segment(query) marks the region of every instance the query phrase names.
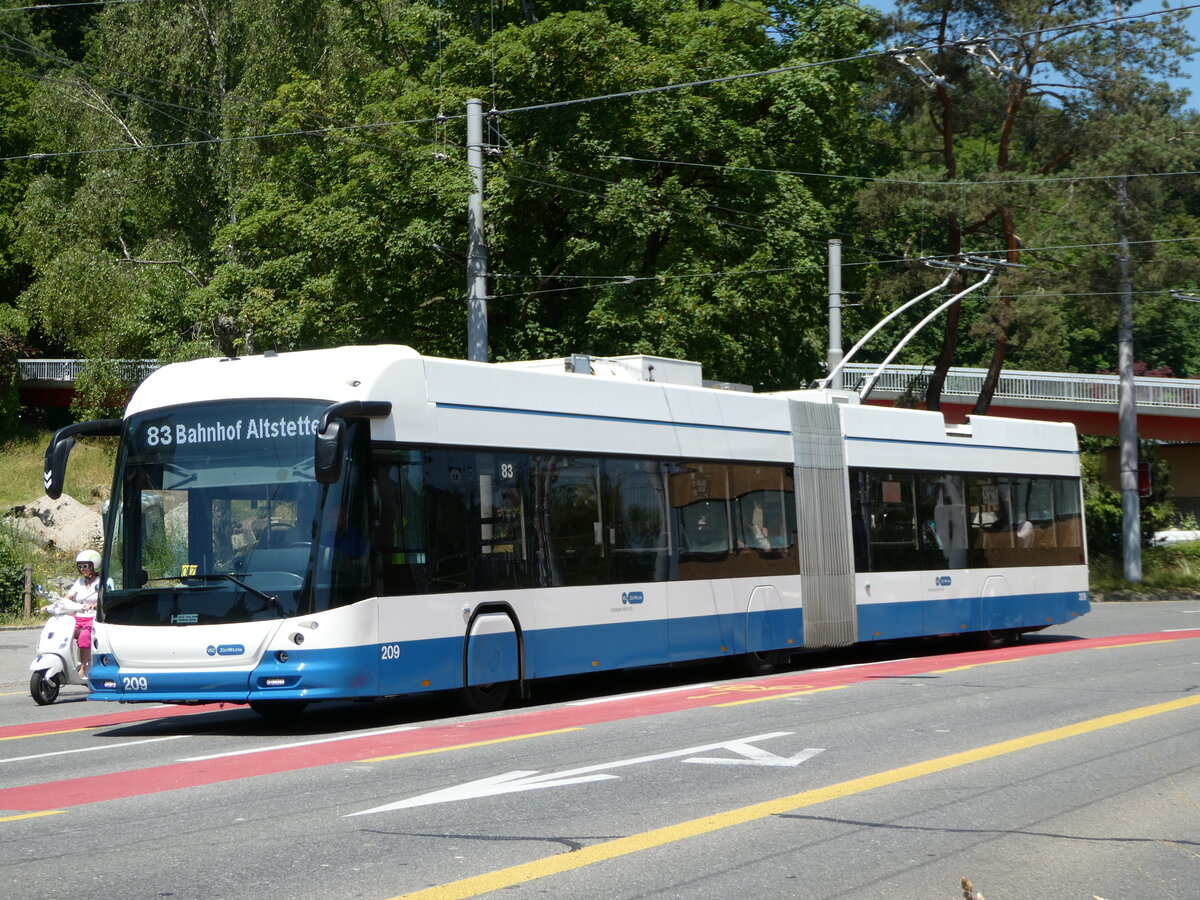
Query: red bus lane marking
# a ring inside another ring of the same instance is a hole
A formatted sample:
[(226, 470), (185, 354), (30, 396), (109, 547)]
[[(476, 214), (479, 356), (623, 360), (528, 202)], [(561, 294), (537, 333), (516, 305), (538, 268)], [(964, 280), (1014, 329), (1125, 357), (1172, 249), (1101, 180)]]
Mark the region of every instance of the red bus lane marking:
[[(422, 753), (458, 745), (488, 743), (527, 734), (559, 731), (631, 718), (728, 703), (732, 693), (718, 685), (693, 694), (686, 689), (604, 703), (561, 707), (385, 734), (358, 736), (312, 745), (249, 753), (235, 751), (229, 756), (44, 783), (0, 789), (0, 810), (23, 812), (47, 809), (46, 798), (52, 796), (58, 809), (166, 791), (387, 756)], [(1164, 633), (1069, 641), (908, 659), (736, 683), (744, 688), (754, 684), (768, 688), (771, 695), (855, 684), (876, 679), (904, 677), (960, 667), (1074, 651), (1164, 641)], [(1170, 641), (1200, 638), (1200, 629), (1168, 633)], [(96, 717), (100, 721), (114, 725), (113, 717)]]
[(65, 733), (119, 726), (127, 724), (216, 711), (230, 711), (248, 708), (232, 704), (210, 704), (202, 706), (158, 706), (150, 705), (142, 709), (114, 711), (110, 713), (7, 726), (0, 726), (0, 741), (55, 735)]

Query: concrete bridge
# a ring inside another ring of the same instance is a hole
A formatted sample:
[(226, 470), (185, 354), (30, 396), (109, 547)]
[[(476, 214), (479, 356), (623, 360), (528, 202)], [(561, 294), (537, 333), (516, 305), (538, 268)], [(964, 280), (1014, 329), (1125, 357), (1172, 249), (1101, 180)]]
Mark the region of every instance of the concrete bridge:
[[(1118, 375), (1094, 375), (1006, 370), (1002, 374), (988, 414), (999, 416), (1073, 422), (1082, 434), (1114, 436), (1118, 435)], [(1200, 442), (1200, 380), (1141, 377), (1135, 379), (1135, 399), (1140, 438), (1167, 441)], [(884, 370), (866, 402), (890, 405), (907, 392), (921, 405), (932, 368), (892, 364)], [(942, 411), (953, 421), (964, 422), (981, 390), (985, 373), (983, 369), (951, 368), (942, 391)], [(876, 364), (849, 363), (843, 368), (845, 388), (863, 385), (875, 370)]]
[[(23, 406), (58, 408), (69, 406), (75, 394), (75, 383), (78, 375), (87, 361), (78, 359), (19, 359), (20, 381), (19, 387), (21, 402)], [(156, 360), (122, 360), (117, 363), (121, 376), (132, 381), (139, 381), (160, 365)]]

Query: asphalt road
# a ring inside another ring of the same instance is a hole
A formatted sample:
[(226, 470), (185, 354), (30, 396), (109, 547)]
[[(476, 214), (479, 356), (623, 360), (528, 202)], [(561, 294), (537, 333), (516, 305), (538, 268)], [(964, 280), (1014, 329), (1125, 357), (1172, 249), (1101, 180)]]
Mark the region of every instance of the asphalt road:
[(20, 677), (0, 694), (0, 875), (19, 897), (307, 897), (479, 896), (680, 898), (745, 896), (959, 898), (964, 875), (989, 898), (1194, 898), (1200, 872), (1200, 603), (1101, 604), (1080, 621), (1033, 636), (1015, 648), (970, 653), (954, 643), (910, 645), (819, 655), (768, 678), (731, 680), (714, 667), (575, 680), (544, 686), (529, 706), (487, 716), (447, 716), (443, 699), (316, 708), (289, 725), (266, 722), (244, 709), (193, 711), (64, 700), (41, 709), (27, 696), (9, 632), (0, 633), (0, 678)]

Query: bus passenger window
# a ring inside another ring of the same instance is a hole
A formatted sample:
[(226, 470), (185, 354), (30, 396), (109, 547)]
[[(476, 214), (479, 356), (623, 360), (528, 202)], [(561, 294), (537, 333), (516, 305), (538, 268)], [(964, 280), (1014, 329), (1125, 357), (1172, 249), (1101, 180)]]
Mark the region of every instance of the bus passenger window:
[(610, 552), (610, 579), (615, 583), (631, 581), (661, 581), (667, 578), (668, 544), (664, 507), (665, 493), (659, 465), (653, 461), (610, 459), (604, 463), (605, 490), (604, 495), (607, 525), (607, 539)]
[(534, 458), (532, 472), (534, 501), (539, 512), (534, 525), (544, 557), (539, 566), (539, 583), (549, 586), (598, 584), (605, 580), (599, 484), (599, 463), (598, 459), (563, 456), (546, 456)]
[(917, 477), (918, 497), (918, 518), (920, 529), (922, 568), (928, 570), (965, 568), (968, 561), (968, 539), (966, 523), (966, 509), (962, 476), (954, 473), (940, 474), (919, 473)]
[(379, 531), (384, 593), (393, 596), (423, 592), (428, 589), (427, 556), (424, 505), (424, 470), (420, 452), (414, 450), (389, 453), (377, 463), (376, 482), (380, 520)]
[(523, 487), (527, 466), (527, 457), (513, 454), (481, 453), (476, 455), (479, 474), (479, 543), (480, 559), (473, 587), (480, 589), (504, 589), (528, 586), (526, 561), (529, 536), (526, 525)]
[(1061, 565), (1078, 565), (1084, 562), (1083, 520), (1079, 479), (1059, 478), (1054, 480), (1054, 528), (1057, 551), (1056, 562)]
[(871, 563), (873, 571), (903, 571), (919, 569), (913, 497), (913, 479), (911, 473), (871, 472), (869, 491), (869, 513), (871, 556)]

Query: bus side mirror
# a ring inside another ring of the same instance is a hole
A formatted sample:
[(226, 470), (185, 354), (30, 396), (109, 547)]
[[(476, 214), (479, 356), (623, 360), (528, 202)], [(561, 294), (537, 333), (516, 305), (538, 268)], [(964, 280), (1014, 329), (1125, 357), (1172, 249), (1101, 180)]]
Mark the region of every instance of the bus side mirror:
[(44, 485), (47, 496), (55, 500), (59, 499), (62, 493), (65, 477), (66, 464), (70, 453), (76, 442), (73, 435), (108, 436), (120, 436), (122, 424), (122, 419), (107, 419), (77, 423), (63, 427), (55, 433), (47, 447), (44, 459)]
[(343, 422), (339, 420), (332, 420), (327, 423), (325, 431), (317, 431), (314, 458), (314, 474), (317, 482), (323, 484), (334, 484), (340, 475), (344, 444), (344, 431)]
[(323, 484), (334, 484), (340, 476), (341, 465), (344, 449), (345, 420), (349, 418), (383, 418), (390, 414), (392, 406), (391, 401), (373, 401), (351, 400), (333, 404), (322, 412), (316, 432), (314, 459), (314, 475), (317, 482)]
[(66, 465), (71, 451), (76, 443), (74, 438), (68, 437), (62, 440), (52, 441), (48, 446), (45, 454), (44, 469), (44, 483), (46, 495), (53, 500), (60, 499), (63, 489)]

